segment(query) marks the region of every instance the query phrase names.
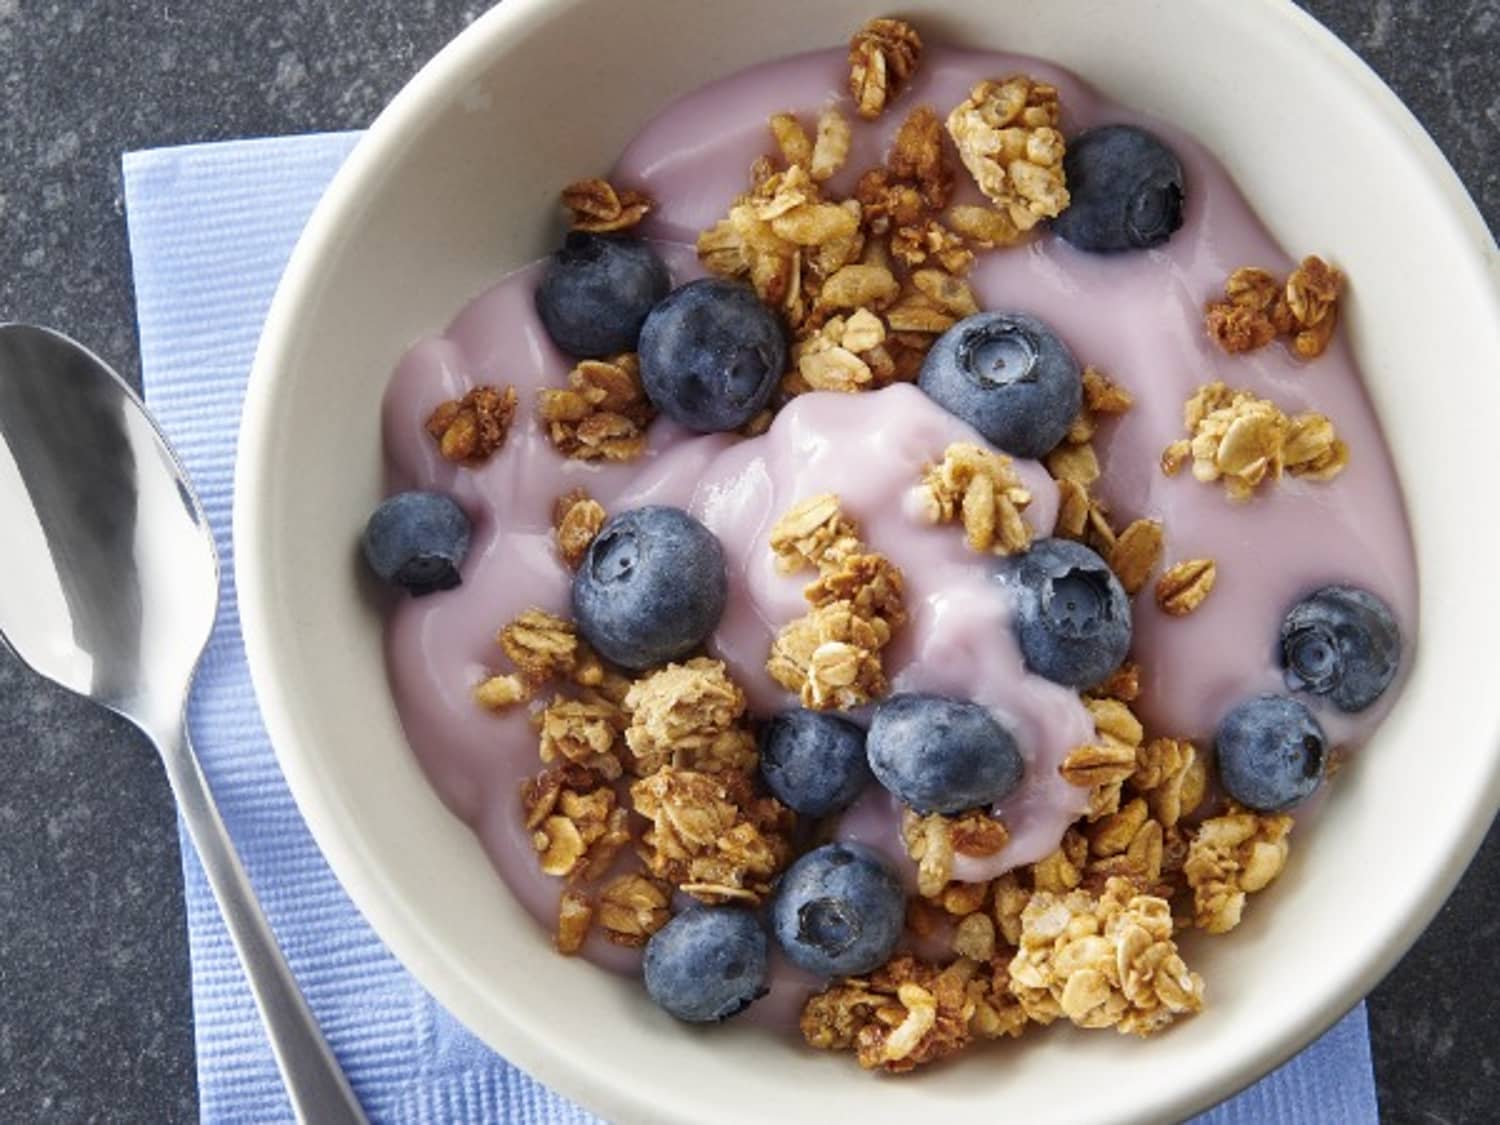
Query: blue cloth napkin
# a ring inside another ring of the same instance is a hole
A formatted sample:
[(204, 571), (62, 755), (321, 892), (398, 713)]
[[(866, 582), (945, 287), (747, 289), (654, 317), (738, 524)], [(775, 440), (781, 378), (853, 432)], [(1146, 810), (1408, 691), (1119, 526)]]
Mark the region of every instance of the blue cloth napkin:
[[(188, 721), (222, 813), (287, 957), (371, 1119), (384, 1122), (593, 1122), (597, 1119), (537, 1083), (483, 1046), (432, 1000), (392, 957), (346, 897), (298, 815), (260, 721), (242, 643), (235, 596), (230, 530), (234, 455), (243, 391), (266, 310), (296, 238), (327, 183), (355, 142), (358, 134), (335, 134), (162, 149), (125, 155), (124, 178), (146, 399), (193, 476), (216, 535), (225, 570), (220, 615), (196, 684)], [(290, 1110), (239, 964), (191, 844), (182, 836), (202, 1120), (210, 1122), (275, 1122), (291, 1120)], [(1378, 1121), (1365, 1013), (1362, 1004), (1308, 1050), (1251, 1089), (1198, 1120), (1210, 1125), (1270, 1122), (1314, 1125), (1369, 1125)]]

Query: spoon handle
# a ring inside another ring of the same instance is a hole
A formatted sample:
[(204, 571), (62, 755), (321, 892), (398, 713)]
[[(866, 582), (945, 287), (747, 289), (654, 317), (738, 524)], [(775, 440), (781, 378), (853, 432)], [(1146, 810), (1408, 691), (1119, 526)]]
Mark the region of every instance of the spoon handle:
[(176, 733), (159, 746), (170, 785), (244, 968), (297, 1120), (315, 1125), (364, 1125), (368, 1121), (322, 1034), (280, 950), (217, 809), (183, 723), (178, 723)]

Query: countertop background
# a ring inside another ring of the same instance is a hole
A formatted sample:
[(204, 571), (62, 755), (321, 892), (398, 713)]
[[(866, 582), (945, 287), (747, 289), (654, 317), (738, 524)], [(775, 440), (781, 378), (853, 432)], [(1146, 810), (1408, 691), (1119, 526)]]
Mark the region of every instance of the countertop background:
[[(237, 137), (363, 127), (427, 57), (489, 5), (477, 0), (0, 0), (0, 319), (44, 322), (78, 336), (138, 383), (139, 368), (118, 158), (128, 149)], [(0, 647), (0, 1122), (185, 1122), (197, 1119), (191, 1006), (178, 848), (170, 796), (153, 751), (124, 724), (37, 680)], [(1369, 999), (1382, 1116), (1389, 1122), (1490, 1122), (1500, 1115), (1500, 979), (1491, 960), (1500, 931), (1500, 829), (1494, 829), (1453, 898), (1414, 949)], [(1493, 229), (1500, 227), (1500, 0), (1305, 0), (1302, 5), (1354, 47), (1415, 111), (1456, 167)]]

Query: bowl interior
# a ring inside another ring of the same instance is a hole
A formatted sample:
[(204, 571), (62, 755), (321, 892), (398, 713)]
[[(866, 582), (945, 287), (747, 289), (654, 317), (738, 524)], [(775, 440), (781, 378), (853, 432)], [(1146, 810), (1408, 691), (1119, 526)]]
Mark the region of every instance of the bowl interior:
[(1085, 0), (938, 0), (901, 6), (930, 39), (1038, 54), (1070, 67), (1112, 97), (1188, 127), (1217, 152), (1284, 246), (1333, 252), (1355, 282), (1346, 320), (1404, 480), (1420, 564), (1423, 636), (1407, 690), (1375, 741), (1340, 781), (1312, 830), (1296, 835), (1289, 869), (1230, 939), (1194, 944), (1189, 959), (1208, 981), (1208, 1010), (1151, 1044), (1053, 1029), (964, 1064), (905, 1081), (874, 1081), (848, 1063), (747, 1028), (687, 1032), (645, 1003), (636, 985), (562, 958), (509, 896), (466, 828), (440, 805), (406, 746), (386, 685), (378, 616), (362, 593), (352, 546), (381, 489), (379, 395), (400, 352), (505, 271), (550, 249), (556, 190), (562, 181), (605, 169), (638, 126), (673, 96), (753, 62), (841, 41), (873, 10), (854, 0), (701, 3), (697, 0), (508, 0), (473, 26), (403, 93), (352, 157), (310, 225), (274, 305), (251, 386), (241, 445), (236, 517), (240, 598), (250, 658), (267, 723), (292, 789), (331, 865), (384, 940), (438, 999), (495, 1048), (555, 1086), (613, 1118), (814, 1121), (839, 1103), (871, 1122), (978, 1109), (1064, 1120), (1144, 1120), (1181, 1116), (1243, 1085), (1306, 1042), (1370, 988), (1431, 916), (1493, 815), (1500, 788), (1495, 749), (1500, 710), (1485, 660), (1500, 614), (1500, 588), (1487, 575), (1498, 533), (1474, 505), (1500, 422), (1500, 329), (1494, 244), (1458, 184), (1418, 125), (1353, 55), (1289, 4), (1171, 0), (1127, 5)]

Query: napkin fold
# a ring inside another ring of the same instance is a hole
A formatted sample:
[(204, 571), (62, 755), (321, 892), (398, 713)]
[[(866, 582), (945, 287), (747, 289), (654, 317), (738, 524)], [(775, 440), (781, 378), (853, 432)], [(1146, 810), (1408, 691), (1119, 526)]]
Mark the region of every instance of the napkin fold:
[[(224, 570), (219, 619), (198, 676), (189, 711), (191, 733), (223, 815), (287, 958), (366, 1111), (377, 1123), (579, 1123), (599, 1120), (533, 1080), (482, 1045), (429, 997), (388, 952), (344, 894), (295, 808), (259, 718), (239, 628), (230, 533), (234, 458), (244, 388), (265, 314), (292, 247), (312, 209), (359, 135), (342, 133), (129, 152), (124, 159), (124, 181), (146, 400), (192, 475), (217, 539)], [(245, 980), (192, 845), (181, 831), (201, 1114), (205, 1122), (280, 1122), (293, 1118)], [(1205, 1124), (1374, 1125), (1378, 1120), (1365, 1012), (1362, 1004), (1307, 1050), (1250, 1089), (1197, 1120)]]

